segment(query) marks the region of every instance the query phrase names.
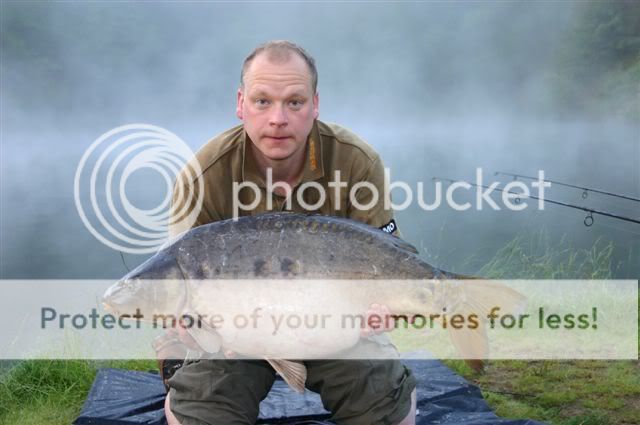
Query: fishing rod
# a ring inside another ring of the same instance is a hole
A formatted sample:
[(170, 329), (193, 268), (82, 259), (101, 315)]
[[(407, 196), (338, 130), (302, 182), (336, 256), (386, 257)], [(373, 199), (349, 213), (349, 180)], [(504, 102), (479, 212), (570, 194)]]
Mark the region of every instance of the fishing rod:
[[(590, 188), (561, 182), (548, 179), (544, 179), (544, 181), (563, 186), (582, 190), (582, 198), (585, 199), (588, 197), (588, 192), (597, 193), (619, 198), (628, 200), (636, 202), (640, 202), (640, 198), (633, 197), (628, 195), (614, 193), (597, 189)], [(511, 173), (496, 171), (493, 175), (500, 175), (511, 176), (516, 180), (520, 178), (531, 180), (538, 180), (538, 178), (533, 177), (529, 176)]]
[(520, 193), (516, 193), (511, 191), (506, 191), (497, 187), (493, 188), (484, 185), (480, 185), (462, 180), (457, 181), (449, 178), (434, 177), (431, 179), (435, 181), (439, 180), (451, 183), (463, 182), (472, 186), (487, 189), (496, 190), (500, 192), (506, 192), (510, 194), (518, 196), (515, 200), (516, 204), (520, 202), (520, 197), (526, 197), (558, 205), (580, 210), (584, 211), (588, 213), (583, 222), (585, 226), (589, 227), (593, 225), (594, 221), (593, 215), (596, 214), (637, 224), (640, 224), (640, 220), (611, 213), (590, 208), (567, 203), (550, 199), (545, 199), (537, 197), (533, 195), (524, 195)]

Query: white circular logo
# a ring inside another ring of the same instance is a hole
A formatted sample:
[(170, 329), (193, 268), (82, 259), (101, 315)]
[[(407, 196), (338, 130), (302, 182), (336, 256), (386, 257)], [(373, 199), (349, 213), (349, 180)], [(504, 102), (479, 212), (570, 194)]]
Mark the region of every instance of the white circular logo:
[[(191, 161), (194, 155), (186, 143), (173, 133), (163, 128), (147, 124), (129, 124), (108, 131), (95, 140), (84, 154), (77, 168), (74, 181), (74, 200), (80, 216), (88, 230), (100, 241), (113, 249), (134, 254), (154, 253), (167, 239), (169, 225), (184, 230), (190, 228), (196, 220), (202, 205), (203, 184), (200, 167), (197, 161)], [(158, 205), (145, 209), (137, 207), (128, 197), (125, 189), (128, 181), (134, 173), (138, 171), (159, 173), (164, 182), (164, 187), (148, 188), (153, 192), (164, 190), (164, 196)]]

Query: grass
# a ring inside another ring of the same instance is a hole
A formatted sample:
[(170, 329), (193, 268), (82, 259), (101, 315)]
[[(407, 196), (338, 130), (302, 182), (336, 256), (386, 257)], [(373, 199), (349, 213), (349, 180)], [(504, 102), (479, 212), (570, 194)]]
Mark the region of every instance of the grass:
[(479, 386), (490, 405), (498, 415), (510, 418), (530, 418), (558, 425), (585, 424), (636, 424), (640, 422), (640, 366), (637, 361), (595, 361), (591, 360), (569, 361), (491, 361), (483, 374), (476, 374), (460, 361), (453, 360), (445, 362), (455, 370)]
[(519, 235), (498, 251), (494, 257), (478, 271), (477, 275), (492, 279), (612, 279), (622, 264), (612, 265), (613, 243), (605, 243), (599, 238), (591, 248), (575, 250), (563, 237), (558, 244), (552, 245), (548, 234), (544, 231), (540, 231), (533, 234), (523, 234)]
[(87, 395), (98, 369), (102, 367), (110, 367), (144, 371), (157, 369), (155, 361), (132, 361), (33, 360), (21, 362), (0, 377), (0, 424), (5, 425), (15, 424), (26, 425), (64, 425), (71, 424), (78, 415), (83, 402)]
[[(636, 361), (490, 361), (483, 374), (477, 374), (461, 360), (446, 360), (447, 365), (480, 387), (488, 402), (498, 415), (509, 418), (530, 418), (556, 425), (611, 425), (640, 424), (640, 363)], [(145, 371), (157, 369), (154, 361), (71, 361), (39, 360), (22, 362), (7, 371), (0, 370), (0, 425), (58, 425), (69, 424), (77, 417), (98, 369), (103, 366)], [(614, 246), (598, 241), (590, 249), (574, 250), (565, 241), (553, 246), (543, 232), (534, 235), (521, 235), (505, 246), (476, 274), (492, 278), (583, 278), (592, 279), (613, 278), (619, 265), (612, 264), (611, 257)]]
[[(476, 374), (461, 361), (448, 359), (447, 364), (456, 371), (479, 386), (488, 402), (498, 415), (510, 418), (531, 418), (557, 425), (605, 425), (640, 424), (640, 361), (624, 361), (585, 360), (577, 361), (490, 361), (486, 370), (481, 374)], [(558, 244), (552, 245), (545, 231), (530, 235), (520, 235), (496, 253), (494, 258), (480, 269), (476, 275), (497, 279), (519, 278), (524, 279), (612, 279), (624, 264), (612, 264), (613, 244), (597, 240), (591, 248), (576, 250), (563, 238)], [(634, 260), (630, 254), (629, 261)]]

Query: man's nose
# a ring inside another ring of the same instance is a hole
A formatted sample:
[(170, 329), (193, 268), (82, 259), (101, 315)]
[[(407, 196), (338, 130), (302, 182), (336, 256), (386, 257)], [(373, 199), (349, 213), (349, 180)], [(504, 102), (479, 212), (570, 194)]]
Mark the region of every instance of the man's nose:
[(270, 117), (270, 125), (280, 127), (286, 126), (288, 122), (287, 116), (283, 106), (278, 106), (280, 107), (273, 108), (272, 113)]

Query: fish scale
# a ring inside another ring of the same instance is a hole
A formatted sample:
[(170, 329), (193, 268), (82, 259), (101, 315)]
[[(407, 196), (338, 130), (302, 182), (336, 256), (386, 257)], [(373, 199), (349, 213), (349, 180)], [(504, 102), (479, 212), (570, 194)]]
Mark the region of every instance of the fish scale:
[[(336, 275), (321, 277), (336, 278), (348, 278), (354, 274), (365, 275), (369, 278), (433, 278), (442, 272), (424, 263), (415, 253), (415, 249), (405, 242), (374, 228), (347, 220), (324, 216), (304, 216), (288, 213), (279, 213), (259, 216), (251, 219), (242, 218), (237, 221), (218, 222), (203, 226), (198, 234), (193, 236), (199, 238), (210, 239), (212, 233), (223, 235), (226, 255), (230, 256), (248, 244), (258, 244), (251, 249), (260, 252), (269, 252), (272, 257), (280, 256), (286, 259), (292, 259), (292, 264), (305, 264), (304, 273), (292, 273), (299, 277), (313, 277), (314, 273), (319, 271), (326, 272), (326, 262), (331, 264)], [(262, 269), (254, 264), (265, 260), (245, 255), (226, 265), (226, 270), (234, 276), (252, 277), (256, 268)], [(269, 267), (273, 275), (289, 275), (284, 268)], [(208, 261), (212, 264), (218, 262), (216, 258), (220, 253), (211, 249)], [(225, 277), (224, 273), (207, 277)], [(376, 266), (377, 272), (373, 272), (372, 264)], [(246, 263), (251, 259), (255, 260), (253, 264)], [(284, 240), (277, 242), (283, 234)], [(260, 234), (260, 238), (251, 236)], [(301, 244), (308, 249), (301, 249)]]

